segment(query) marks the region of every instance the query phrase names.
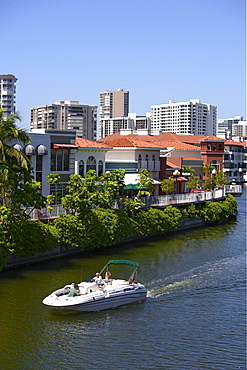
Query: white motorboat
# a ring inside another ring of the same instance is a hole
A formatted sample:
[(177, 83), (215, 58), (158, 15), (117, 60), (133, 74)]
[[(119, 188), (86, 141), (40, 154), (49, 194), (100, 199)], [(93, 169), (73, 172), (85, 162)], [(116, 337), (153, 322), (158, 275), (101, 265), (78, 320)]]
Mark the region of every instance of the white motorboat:
[[(110, 260), (100, 272), (100, 276), (104, 272), (108, 273), (108, 278), (102, 279), (103, 281), (102, 285), (98, 285), (93, 279), (88, 279), (78, 284), (80, 295), (73, 296), (69, 297), (69, 293), (72, 286), (68, 285), (63, 288), (57, 290), (52, 293), (43, 300), (42, 303), (53, 308), (60, 308), (81, 311), (98, 311), (113, 308), (134, 302), (141, 301), (146, 299), (147, 291), (144, 285), (135, 281), (135, 275), (138, 268), (139, 264), (135, 262), (126, 260)], [(119, 265), (119, 264), (132, 266), (135, 268), (128, 280), (118, 279), (112, 279), (109, 275), (109, 265), (114, 265), (112, 264)]]

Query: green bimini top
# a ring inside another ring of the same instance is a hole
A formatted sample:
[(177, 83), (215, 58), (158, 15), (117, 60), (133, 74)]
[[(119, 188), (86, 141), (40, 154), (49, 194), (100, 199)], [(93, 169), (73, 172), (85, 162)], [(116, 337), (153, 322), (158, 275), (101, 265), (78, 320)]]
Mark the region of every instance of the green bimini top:
[(139, 267), (139, 264), (135, 262), (127, 260), (111, 260), (109, 261), (108, 261), (107, 265), (114, 264), (122, 264), (131, 265), (137, 267)]

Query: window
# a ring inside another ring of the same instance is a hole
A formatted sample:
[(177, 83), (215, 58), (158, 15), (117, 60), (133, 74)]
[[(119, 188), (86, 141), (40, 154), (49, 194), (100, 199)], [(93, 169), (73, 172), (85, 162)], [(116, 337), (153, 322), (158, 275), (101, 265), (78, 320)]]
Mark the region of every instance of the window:
[(155, 155), (153, 155), (152, 158), (153, 169), (155, 169)]
[(209, 143), (208, 146), (207, 146), (209, 151), (211, 151), (211, 145)]
[(79, 175), (82, 177), (84, 177), (84, 161), (82, 160), (80, 160), (79, 165)]
[(139, 154), (138, 159), (138, 169), (141, 169), (142, 163), (142, 156), (143, 155)]
[(87, 160), (86, 167), (86, 172), (88, 172), (90, 170), (95, 170), (96, 172), (96, 161), (94, 157), (93, 156), (89, 156)]
[(146, 164), (146, 168), (147, 170), (149, 166), (148, 165), (149, 157), (147, 154), (145, 157)]
[(36, 181), (40, 182), (42, 185), (42, 158), (44, 157), (40, 156), (36, 156)]
[(51, 171), (69, 171), (69, 149), (65, 148), (60, 148), (62, 149), (51, 149)]
[(210, 164), (211, 166), (215, 167), (215, 168), (218, 172), (220, 168), (219, 167), (219, 162), (216, 160), (212, 160)]
[(98, 176), (100, 176), (103, 172), (103, 162), (101, 159), (98, 164)]

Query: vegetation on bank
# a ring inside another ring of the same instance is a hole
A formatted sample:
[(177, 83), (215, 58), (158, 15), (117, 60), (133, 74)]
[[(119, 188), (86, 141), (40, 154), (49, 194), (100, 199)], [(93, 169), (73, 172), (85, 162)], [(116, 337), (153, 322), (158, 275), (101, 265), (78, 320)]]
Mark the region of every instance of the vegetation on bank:
[[(143, 209), (139, 196), (149, 195), (153, 189), (153, 179), (147, 170), (141, 168), (137, 175), (139, 192), (135, 198), (122, 200), (123, 210), (112, 209), (113, 204), (123, 192), (125, 171), (120, 169), (97, 176), (95, 170), (88, 171), (84, 179), (78, 175), (71, 175), (68, 183), (66, 195), (58, 200), (58, 192), (49, 195), (47, 199), (40, 194), (41, 185), (32, 178), (33, 170), (29, 158), (24, 154), (13, 147), (11, 143), (18, 140), (26, 145), (30, 142), (26, 131), (18, 128), (14, 122), (19, 119), (18, 113), (13, 115), (5, 121), (3, 112), (0, 108), (0, 269), (5, 265), (8, 259), (12, 254), (24, 257), (29, 257), (52, 250), (59, 245), (69, 245), (82, 250), (86, 247), (96, 248), (112, 245), (125, 240), (130, 237), (145, 236), (175, 230), (179, 227), (181, 220), (201, 216), (207, 221), (216, 221), (227, 220), (229, 216), (237, 212), (237, 203), (234, 197), (229, 194), (225, 201), (213, 202), (207, 202), (202, 205), (190, 205), (181, 208), (168, 206), (163, 210), (153, 209)], [(67, 214), (63, 214), (57, 219), (45, 224), (39, 221), (32, 221), (27, 213), (27, 209), (38, 210), (45, 207), (50, 211), (55, 202), (61, 203)], [(54, 189), (59, 182), (59, 175), (52, 174), (48, 176), (48, 182), (54, 185)], [(211, 176), (212, 180), (208, 186), (220, 185), (216, 173)]]
[(87, 247), (97, 248), (109, 246), (125, 240), (131, 237), (146, 236), (159, 233), (163, 233), (175, 230), (179, 227), (181, 221), (186, 218), (195, 218), (201, 216), (206, 221), (223, 221), (228, 219), (232, 215), (237, 213), (237, 202), (235, 198), (229, 194), (226, 199), (218, 202), (213, 202), (209, 201), (202, 205), (190, 205), (179, 208), (168, 206), (163, 210), (151, 208), (145, 210), (140, 208), (130, 215), (125, 209), (121, 210), (106, 209), (100, 208), (87, 210), (87, 218), (85, 215), (63, 214), (58, 218), (48, 224), (23, 218), (16, 219), (16, 216), (2, 209), (0, 215), (0, 267), (4, 266), (11, 254), (28, 257), (54, 249), (58, 244), (63, 245), (71, 245), (82, 250)]

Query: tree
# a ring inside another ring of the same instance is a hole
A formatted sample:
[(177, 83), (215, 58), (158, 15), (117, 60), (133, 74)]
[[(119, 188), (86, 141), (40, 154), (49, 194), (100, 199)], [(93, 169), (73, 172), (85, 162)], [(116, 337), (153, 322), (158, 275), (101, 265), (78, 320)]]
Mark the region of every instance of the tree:
[(193, 173), (191, 176), (190, 175), (186, 184), (186, 187), (189, 189), (196, 189), (201, 187), (202, 185), (202, 181), (199, 177), (194, 175)]
[(173, 178), (172, 177), (168, 177), (170, 178), (164, 179), (162, 180), (161, 187), (162, 191), (166, 192), (167, 193), (174, 193), (176, 188), (176, 184)]
[(30, 169), (30, 161), (28, 157), (23, 153), (12, 146), (13, 141), (19, 141), (26, 145), (30, 142), (30, 138), (25, 130), (17, 127), (15, 123), (16, 119), (20, 121), (20, 117), (18, 113), (13, 114), (6, 120), (4, 120), (4, 110), (0, 108), (0, 204), (4, 205), (8, 203), (9, 199), (10, 188), (13, 187), (13, 182), (16, 184), (20, 176), (20, 172)]
[[(139, 183), (138, 188), (140, 189), (139, 193), (139, 195), (150, 195), (153, 191), (154, 190), (153, 179), (152, 175), (150, 174), (148, 170), (144, 169), (140, 169), (139, 172), (138, 177)], [(141, 189), (145, 189), (146, 187), (147, 191), (142, 191)]]
[(228, 183), (228, 179), (227, 181), (226, 174), (222, 171), (217, 171), (215, 167), (210, 165), (205, 165), (203, 169), (205, 174), (206, 173), (207, 173), (207, 177), (206, 178), (203, 182), (203, 185), (204, 189), (211, 190), (218, 186), (227, 185)]
[[(124, 184), (123, 180), (125, 174), (124, 170), (119, 169), (111, 172), (103, 173), (98, 177), (95, 170), (89, 170), (84, 178), (75, 174), (71, 175), (66, 190), (67, 194), (62, 199), (62, 206), (67, 210), (73, 214), (78, 214), (83, 215), (93, 208), (111, 208), (117, 196), (121, 194)], [(60, 175), (54, 174), (48, 176), (48, 181), (52, 183), (58, 183)]]

